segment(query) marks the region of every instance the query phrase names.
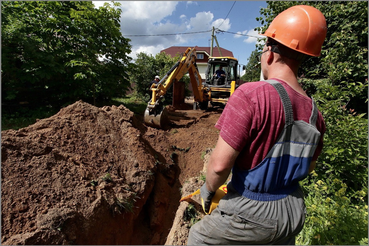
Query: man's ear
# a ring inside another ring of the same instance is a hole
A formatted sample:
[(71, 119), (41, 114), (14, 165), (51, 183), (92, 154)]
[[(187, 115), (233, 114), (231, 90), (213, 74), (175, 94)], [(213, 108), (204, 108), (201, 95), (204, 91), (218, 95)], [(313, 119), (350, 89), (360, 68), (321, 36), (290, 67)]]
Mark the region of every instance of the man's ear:
[(273, 62), (274, 58), (274, 52), (271, 51), (267, 53), (268, 57), (267, 55), (267, 63), (270, 64)]

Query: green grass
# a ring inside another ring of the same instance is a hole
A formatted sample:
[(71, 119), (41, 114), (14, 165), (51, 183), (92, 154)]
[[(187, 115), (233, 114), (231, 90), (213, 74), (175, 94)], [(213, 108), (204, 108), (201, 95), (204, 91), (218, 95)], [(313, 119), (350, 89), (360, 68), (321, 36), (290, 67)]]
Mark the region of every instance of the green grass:
[(124, 198), (116, 198), (116, 206), (118, 206), (119, 211), (123, 212), (127, 212), (132, 213), (134, 210), (135, 206), (134, 206), (138, 198), (139, 198), (136, 193), (133, 193), (130, 197)]
[(11, 129), (17, 130), (21, 128), (23, 128), (35, 123), (37, 119), (41, 119), (50, 117), (58, 112), (56, 111), (58, 110), (52, 110), (48, 108), (39, 108), (41, 109), (30, 110), (26, 109), (17, 111), (18, 112), (4, 113), (2, 111), (1, 118), (1, 131)]
[(188, 227), (190, 228), (191, 227), (199, 221), (202, 219), (198, 217), (198, 213), (194, 205), (190, 203), (184, 212), (183, 218), (184, 220), (189, 222), (189, 223)]
[(136, 114), (141, 114), (143, 115), (147, 106), (147, 102), (142, 98), (134, 94), (130, 94), (122, 98), (114, 98), (113, 100), (114, 104), (120, 105), (121, 104), (122, 104), (127, 108)]
[(202, 173), (201, 172), (199, 179), (205, 182), (206, 180), (206, 174)]
[(202, 152), (201, 153), (201, 160), (204, 160), (205, 155), (207, 154), (206, 150)]

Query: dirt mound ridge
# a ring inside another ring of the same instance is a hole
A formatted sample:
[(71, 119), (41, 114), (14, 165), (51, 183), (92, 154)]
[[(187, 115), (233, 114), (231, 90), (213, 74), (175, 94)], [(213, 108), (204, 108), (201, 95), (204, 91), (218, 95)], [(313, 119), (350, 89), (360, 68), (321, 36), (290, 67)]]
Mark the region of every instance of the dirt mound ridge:
[(175, 122), (172, 129), (165, 131), (144, 126), (141, 119), (123, 106), (107, 106), (100, 108), (78, 101), (49, 118), (40, 120), (31, 126), (18, 130), (2, 131), (2, 177), (2, 244), (161, 244), (165, 243), (179, 205), (180, 189), (185, 181), (190, 177), (197, 176), (204, 166), (200, 157), (202, 152), (207, 148), (215, 145), (218, 132), (213, 126), (219, 116), (219, 112), (198, 112), (191, 110), (173, 114)]
[[(129, 226), (136, 218), (154, 187), (155, 160), (147, 148), (140, 140), (140, 131), (133, 126), (133, 113), (123, 106), (98, 108), (80, 101), (61, 110), (58, 114), (17, 131), (11, 130), (2, 132), (2, 244), (126, 244), (130, 242), (134, 228)], [(115, 236), (121, 234), (120, 238)]]

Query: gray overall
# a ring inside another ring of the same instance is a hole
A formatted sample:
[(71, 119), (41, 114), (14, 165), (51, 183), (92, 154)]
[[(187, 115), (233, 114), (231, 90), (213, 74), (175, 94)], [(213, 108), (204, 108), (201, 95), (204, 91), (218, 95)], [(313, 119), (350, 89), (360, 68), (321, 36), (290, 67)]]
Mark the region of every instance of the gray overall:
[[(295, 237), (303, 228), (306, 210), (302, 192), (298, 182), (308, 175), (308, 169), (320, 137), (320, 133), (315, 127), (318, 111), (314, 101), (313, 108), (309, 123), (301, 121), (294, 121), (292, 107), (289, 97), (283, 86), (275, 81), (267, 81), (276, 88), (283, 103), (286, 122), (285, 127), (276, 143), (261, 164), (254, 168), (256, 173), (249, 174), (254, 170), (236, 175), (228, 185), (228, 193), (220, 201), (219, 205), (211, 214), (206, 216), (191, 228), (188, 240), (188, 245), (209, 244), (272, 244), (295, 245)], [(258, 176), (270, 177), (265, 181)], [(271, 183), (271, 176), (277, 180)], [(298, 161), (296, 156), (301, 157)], [(235, 169), (232, 174), (235, 176)], [(286, 169), (286, 165), (291, 166)]]

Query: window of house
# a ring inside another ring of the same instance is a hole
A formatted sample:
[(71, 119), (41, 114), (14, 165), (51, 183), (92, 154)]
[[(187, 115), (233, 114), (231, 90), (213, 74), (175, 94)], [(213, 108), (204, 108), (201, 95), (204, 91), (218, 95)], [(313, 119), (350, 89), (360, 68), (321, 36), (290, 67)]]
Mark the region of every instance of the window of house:
[(204, 54), (197, 54), (197, 59), (204, 59)]

